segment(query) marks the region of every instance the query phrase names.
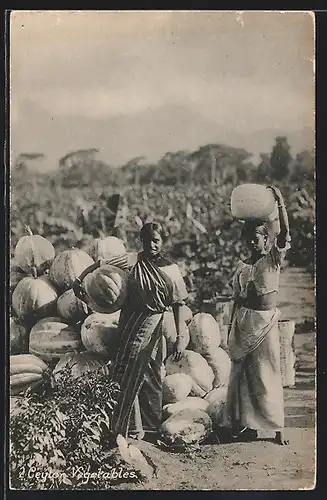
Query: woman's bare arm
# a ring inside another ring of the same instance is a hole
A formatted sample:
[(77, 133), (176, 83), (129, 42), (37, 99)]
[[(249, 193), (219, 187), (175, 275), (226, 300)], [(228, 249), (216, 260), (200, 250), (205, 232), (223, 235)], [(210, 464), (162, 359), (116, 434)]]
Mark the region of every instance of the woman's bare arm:
[(185, 348), (183, 345), (182, 338), (185, 332), (186, 324), (182, 314), (181, 313), (181, 309), (182, 305), (178, 303), (174, 303), (172, 306), (175, 323), (177, 335), (176, 341), (174, 347), (174, 360), (177, 361), (181, 358), (184, 352)]
[(275, 199), (276, 199), (278, 207), (278, 213), (280, 225), (280, 231), (277, 237), (277, 244), (279, 248), (285, 248), (287, 241), (289, 241), (290, 232), (289, 231), (289, 223), (288, 216), (283, 197), (279, 189), (270, 185), (269, 188), (273, 191)]

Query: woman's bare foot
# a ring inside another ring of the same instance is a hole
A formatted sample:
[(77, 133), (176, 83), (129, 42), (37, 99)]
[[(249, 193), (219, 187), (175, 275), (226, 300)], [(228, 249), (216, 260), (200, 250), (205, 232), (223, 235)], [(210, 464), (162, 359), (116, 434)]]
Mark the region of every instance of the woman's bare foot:
[(243, 427), (237, 431), (232, 433), (232, 438), (234, 441), (249, 442), (254, 441), (256, 440), (258, 436), (258, 432), (256, 430), (245, 427)]
[(279, 445), (289, 445), (289, 440), (286, 439), (283, 432), (281, 431), (276, 431), (275, 438), (274, 437), (274, 442)]

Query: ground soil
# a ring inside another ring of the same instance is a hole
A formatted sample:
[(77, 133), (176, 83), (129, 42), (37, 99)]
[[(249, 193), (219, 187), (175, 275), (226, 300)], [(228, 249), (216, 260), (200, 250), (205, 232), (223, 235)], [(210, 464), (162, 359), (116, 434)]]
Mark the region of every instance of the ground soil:
[[(203, 444), (193, 457), (180, 453), (174, 453), (161, 450), (157, 446), (144, 442), (140, 443), (140, 449), (146, 452), (158, 468), (157, 477), (149, 482), (141, 484), (122, 484), (114, 488), (122, 490), (294, 490), (313, 489), (315, 483), (315, 334), (311, 332), (295, 334), (296, 368), (296, 387), (284, 389), (286, 434), (290, 441), (290, 446), (280, 446), (272, 442), (271, 434), (260, 434), (257, 442), (251, 443), (215, 444)], [(294, 319), (299, 323), (315, 316), (314, 289), (311, 277), (300, 269), (286, 269), (282, 274), (280, 297), (280, 307), (283, 319)]]

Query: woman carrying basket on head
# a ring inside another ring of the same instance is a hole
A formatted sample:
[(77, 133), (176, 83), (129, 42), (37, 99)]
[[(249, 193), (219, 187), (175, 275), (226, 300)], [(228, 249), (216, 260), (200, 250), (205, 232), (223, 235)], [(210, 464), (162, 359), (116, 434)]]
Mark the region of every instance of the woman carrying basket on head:
[(232, 360), (232, 368), (229, 383), (224, 419), (225, 426), (231, 430), (233, 439), (247, 441), (256, 439), (259, 430), (275, 430), (275, 442), (282, 445), (288, 443), (284, 436), (284, 411), (282, 377), (280, 367), (280, 350), (278, 324), (280, 312), (276, 306), (278, 293), (281, 264), (286, 252), (290, 247), (290, 239), (288, 218), (282, 195), (277, 187), (269, 187), (273, 192), (278, 205), (280, 231), (273, 242), (269, 244), (269, 230), (266, 224), (258, 221), (246, 221), (243, 228), (242, 236), (251, 253), (249, 260), (238, 264), (233, 280), (234, 304), (228, 342), (230, 356)]

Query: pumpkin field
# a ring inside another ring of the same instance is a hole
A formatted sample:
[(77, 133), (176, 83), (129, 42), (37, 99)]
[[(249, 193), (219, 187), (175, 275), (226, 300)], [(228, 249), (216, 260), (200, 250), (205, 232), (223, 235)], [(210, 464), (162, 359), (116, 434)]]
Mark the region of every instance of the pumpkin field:
[[(10, 347), (10, 433), (11, 445), (10, 468), (11, 486), (17, 489), (150, 489), (154, 490), (309, 489), (314, 486), (315, 421), (315, 304), (313, 276), (313, 204), (308, 191), (301, 189), (296, 192), (285, 189), (290, 215), (293, 246), (282, 274), (279, 304), (283, 319), (295, 320), (296, 381), (294, 387), (285, 388), (286, 431), (291, 442), (290, 447), (279, 447), (265, 434), (259, 436), (258, 442), (225, 444), (218, 439), (231, 363), (218, 318), (204, 311), (203, 304), (231, 294), (231, 279), (237, 260), (245, 255), (239, 239), (240, 226), (231, 216), (228, 202), (232, 186), (189, 187), (137, 186), (122, 189), (116, 225), (117, 233), (109, 223), (111, 215), (106, 202), (118, 189), (68, 189), (46, 185), (43, 178), (33, 183), (13, 185), (11, 197), (11, 225), (9, 288), (10, 325), (8, 338)], [(117, 326), (121, 307), (126, 297), (127, 272), (132, 258), (140, 247), (138, 233), (140, 225), (149, 218), (161, 221), (167, 229), (166, 253), (181, 266), (190, 296), (188, 304), (183, 307), (185, 326), (183, 337), (186, 350), (181, 362), (175, 364), (170, 357), (176, 334), (172, 311), (165, 312), (163, 327), (163, 417), (159, 445), (143, 441), (137, 445), (142, 454), (139, 462), (123, 454), (123, 446), (113, 450), (106, 448), (111, 412), (119, 390), (107, 378), (119, 342)], [(112, 468), (125, 470), (125, 479), (98, 479), (97, 471), (105, 466), (107, 475)], [(93, 266), (76, 289), (76, 280), (89, 266)], [(76, 479), (75, 468), (94, 474)], [(141, 467), (145, 457), (148, 469)]]

